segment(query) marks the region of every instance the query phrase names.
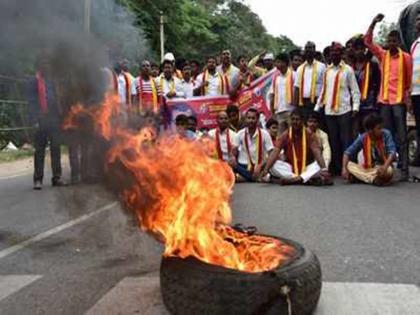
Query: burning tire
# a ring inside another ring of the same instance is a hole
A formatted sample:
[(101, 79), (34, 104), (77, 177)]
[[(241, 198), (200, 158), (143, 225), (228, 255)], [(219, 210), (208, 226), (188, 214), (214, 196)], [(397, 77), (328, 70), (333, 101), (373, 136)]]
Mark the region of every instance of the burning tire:
[(173, 314), (191, 315), (204, 314), (236, 315), (251, 314), (285, 314), (304, 315), (313, 313), (319, 300), (322, 285), (320, 264), (316, 256), (309, 250), (296, 242), (281, 238), (277, 239), (295, 248), (294, 256), (279, 267), (268, 272), (256, 273), (247, 273), (204, 263), (194, 258), (183, 259), (175, 257), (164, 257), (161, 264), (160, 281), (163, 301), (167, 309)]

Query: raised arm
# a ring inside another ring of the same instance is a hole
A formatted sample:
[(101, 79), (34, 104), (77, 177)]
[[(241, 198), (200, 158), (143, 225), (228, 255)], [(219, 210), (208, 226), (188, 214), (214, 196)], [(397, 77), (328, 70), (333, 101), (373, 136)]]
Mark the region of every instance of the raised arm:
[(384, 54), (385, 53), (383, 49), (378, 45), (373, 42), (373, 35), (376, 25), (384, 19), (384, 15), (382, 14), (378, 14), (372, 21), (369, 27), (367, 32), (364, 37), (364, 40), (365, 44), (370, 51), (381, 61)]

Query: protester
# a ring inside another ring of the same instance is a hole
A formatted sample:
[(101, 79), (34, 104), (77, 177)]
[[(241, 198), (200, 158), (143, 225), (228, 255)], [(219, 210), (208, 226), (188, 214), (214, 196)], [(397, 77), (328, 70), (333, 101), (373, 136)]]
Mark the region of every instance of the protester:
[(265, 68), (267, 72), (269, 72), (274, 69), (274, 54), (272, 53), (266, 53), (263, 58), (263, 63)]
[(373, 20), (364, 38), (366, 46), (379, 59), (382, 71), (381, 86), (379, 97), (380, 109), (380, 113), (384, 121), (384, 125), (386, 129), (390, 130), (396, 142), (399, 159), (399, 165), (401, 169), (401, 181), (408, 181), (409, 176), (408, 153), (407, 126), (406, 122), (407, 106), (411, 105), (410, 98), (410, 94), (412, 75), (412, 60), (410, 55), (406, 53), (400, 48), (401, 42), (399, 32), (395, 30), (389, 32), (387, 39), (387, 44), (388, 50), (385, 50), (381, 47), (373, 42), (373, 34), (376, 24), (382, 21), (385, 16), (379, 13)]
[(307, 122), (307, 127), (312, 133), (318, 137), (318, 139), (320, 146), (321, 152), (327, 169), (328, 168), (329, 168), (331, 161), (332, 155), (329, 140), (328, 134), (319, 128), (320, 124), (320, 120), (319, 113), (315, 112), (312, 112), (309, 116)]
[(52, 177), (52, 186), (63, 186), (64, 184), (61, 178), (62, 173), (61, 160), (60, 139), (61, 109), (58, 103), (54, 85), (49, 76), (49, 69), (50, 65), (47, 56), (41, 55), (37, 62), (37, 70), (36, 75), (28, 80), (27, 87), (27, 94), (29, 106), (29, 121), (35, 126), (34, 145), (35, 150), (34, 155), (34, 174), (33, 178), (34, 184), (33, 188), (40, 191), (42, 188), (44, 173), (45, 153), (47, 145), (50, 146)]
[(218, 159), (228, 162), (229, 160), (229, 155), (232, 150), (235, 139), (237, 135), (234, 131), (229, 128), (229, 121), (227, 113), (223, 111), (218, 114), (217, 121), (218, 127), (209, 131), (208, 136), (215, 141), (216, 151)]
[(207, 69), (201, 74), (197, 78), (195, 83), (194, 96), (218, 96), (227, 94), (225, 81), (225, 77), (216, 70), (216, 57), (207, 57)]
[(291, 66), (295, 75), (297, 75), (297, 70), (299, 66), (303, 64), (304, 61), (302, 51), (299, 49), (295, 49), (297, 50), (293, 50), (290, 52)]
[(165, 60), (163, 63), (163, 72), (157, 80), (160, 87), (165, 98), (169, 99), (179, 97), (184, 97), (184, 94), (181, 82), (173, 73), (174, 69), (172, 61)]
[[(420, 44), (420, 37), (414, 42), (411, 48), (411, 54), (413, 62), (413, 71), (411, 92), (411, 96), (416, 125), (417, 141), (417, 155), (416, 159), (420, 160), (420, 115)], [(420, 13), (416, 19), (416, 33), (420, 36)]]
[(222, 56), (221, 63), (216, 69), (217, 72), (224, 77), (224, 85), (225, 83), (224, 91), (233, 97), (235, 93), (239, 84), (239, 69), (232, 64), (231, 59), (231, 52), (228, 50), (223, 50), (221, 58)]
[(196, 134), (188, 128), (189, 125), (188, 116), (187, 116), (183, 114), (179, 114), (175, 119), (175, 123), (177, 135), (183, 138), (190, 140), (195, 140), (196, 138)]
[(270, 135), (273, 142), (274, 144), (279, 134), (279, 124), (278, 120), (274, 118), (270, 118), (267, 122), (266, 124), (266, 128)]
[(273, 144), (270, 135), (267, 131), (259, 127), (258, 128), (259, 118), (259, 114), (257, 110), (251, 107), (246, 114), (246, 121), (247, 127), (239, 131), (235, 139), (230, 156), (229, 163), (237, 174), (238, 174), (247, 181), (250, 182), (256, 181), (258, 173), (259, 174), (268, 154), (273, 150)]
[(239, 109), (236, 105), (228, 105), (226, 111), (229, 121), (229, 128), (236, 132), (238, 132), (242, 127), (241, 123), (241, 119)]
[(367, 49), (364, 43), (363, 37), (358, 37), (353, 40), (352, 46), (354, 53), (354, 62), (353, 67), (361, 95), (361, 100), (359, 114), (354, 119), (354, 135), (357, 135), (362, 132), (364, 119), (371, 114), (377, 112), (377, 98), (379, 93), (381, 78), (380, 68), (377, 62), (373, 60), (370, 54), (366, 52)]
[(322, 88), (323, 84), (324, 73), (326, 68), (324, 64), (316, 60), (315, 61), (316, 45), (312, 42), (307, 42), (304, 50), (304, 54), (306, 61), (297, 69), (297, 77), (294, 83), (295, 88), (294, 97), (294, 104), (297, 104), (303, 116), (305, 121), (309, 115), (309, 113), (313, 111)]
[(154, 62), (152, 62), (151, 65), (151, 71), (150, 75), (154, 78), (158, 78), (160, 75), (160, 68), (158, 64)]
[(149, 61), (145, 60), (141, 64), (140, 76), (135, 79), (132, 90), (134, 112), (143, 115), (148, 112), (152, 112), (156, 114), (160, 113), (162, 105), (162, 92), (160, 84), (157, 83), (151, 74), (151, 66)]
[(189, 98), (193, 97), (194, 88), (194, 84), (191, 73), (191, 69), (190, 64), (186, 63), (185, 63), (183, 67), (182, 72), (183, 77), (181, 81), (182, 90), (185, 98)]
[(294, 84), (295, 78), (293, 72), (293, 70), (289, 68), (289, 56), (286, 54), (279, 54), (276, 58), (275, 62), (277, 70), (274, 76), (272, 85), (271, 85), (269, 90), (270, 104), (270, 109), (274, 117), (278, 120), (279, 124), (289, 121), (290, 112), (294, 110), (293, 102)]
[(190, 64), (192, 80), (194, 83), (195, 81), (200, 73), (201, 73), (200, 63), (196, 60), (192, 60), (191, 59)]
[(254, 78), (254, 77), (252, 73), (248, 68), (248, 61), (246, 56), (242, 55), (238, 57), (238, 63), (240, 72), (239, 73), (239, 84), (236, 92), (240, 90), (241, 89), (249, 87)]
[[(366, 132), (358, 137), (354, 142), (345, 152), (343, 158), (343, 169), (342, 176), (347, 180), (351, 181), (358, 180), (365, 183), (381, 186), (386, 185), (391, 183), (393, 176), (393, 172), (392, 163), (396, 156), (396, 148), (390, 131), (383, 129), (383, 119), (375, 113), (367, 116), (364, 122)], [(357, 160), (357, 155), (361, 150), (363, 153), (363, 159), (357, 163), (350, 160)]]
[[(322, 156), (319, 143), (317, 137), (308, 129), (304, 126), (302, 114), (299, 110), (294, 110), (291, 115), (291, 127), (286, 131), (281, 134), (277, 141), (274, 149), (269, 156), (262, 172), (258, 174), (261, 178), (265, 178), (269, 173), (272, 175), (271, 182), (283, 185), (306, 184), (314, 184), (318, 185), (327, 184), (331, 184), (330, 176), (324, 160)], [(279, 160), (279, 155), (284, 150), (285, 161)]]
[(250, 60), (248, 64), (248, 68), (252, 73), (255, 78), (258, 78), (266, 74), (267, 73), (267, 69), (264, 68), (263, 60), (262, 59), (265, 54), (266, 54), (266, 49), (259, 54)]
[(342, 160), (342, 155), (344, 151), (350, 144), (352, 140), (352, 116), (359, 111), (360, 103), (360, 92), (353, 69), (344, 63), (342, 59), (344, 48), (340, 43), (333, 43), (331, 46), (331, 56), (332, 64), (326, 69), (323, 87), (315, 109), (319, 111), (322, 107), (325, 108), (325, 114), (326, 120), (332, 152), (332, 170), (335, 175), (341, 174)]

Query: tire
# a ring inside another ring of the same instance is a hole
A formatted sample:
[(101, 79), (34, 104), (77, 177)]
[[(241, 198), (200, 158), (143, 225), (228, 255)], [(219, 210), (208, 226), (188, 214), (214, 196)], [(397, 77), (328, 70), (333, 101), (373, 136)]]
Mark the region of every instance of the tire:
[(211, 314), (218, 315), (239, 315), (250, 314), (254, 315), (265, 314), (273, 315), (284, 314), (289, 314), (287, 297), (281, 289), (284, 285), (290, 288), (289, 296), (293, 315), (305, 315), (312, 314), (316, 308), (320, 297), (322, 282), (320, 263), (317, 258), (312, 252), (296, 242), (281, 238), (277, 238), (283, 242), (296, 248), (294, 257), (278, 268), (271, 271), (259, 273), (248, 273), (207, 264), (191, 257), (184, 259), (173, 257), (163, 257), (160, 272), (160, 282), (163, 301), (166, 307), (172, 314), (193, 315)]
[(413, 130), (409, 131), (408, 136), (408, 140), (409, 160), (409, 164), (413, 166), (420, 166), (420, 149), (418, 146), (418, 141), (416, 131), (414, 128)]

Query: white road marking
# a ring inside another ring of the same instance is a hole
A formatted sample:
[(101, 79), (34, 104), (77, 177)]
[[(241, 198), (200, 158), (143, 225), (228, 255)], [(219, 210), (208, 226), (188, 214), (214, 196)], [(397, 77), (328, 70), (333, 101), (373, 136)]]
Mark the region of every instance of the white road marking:
[[(356, 283), (324, 282), (323, 285), (321, 298), (319, 302), (317, 310), (314, 315), (420, 315), (420, 289), (414, 285), (396, 284), (368, 283)], [(156, 315), (165, 315), (169, 314), (166, 310), (161, 299), (159, 284), (159, 276), (155, 273), (140, 277), (127, 277), (122, 280), (96, 303), (85, 315), (129, 314)]]
[(16, 292), (42, 277), (43, 276), (37, 275), (0, 275), (0, 301), (1, 301), (6, 298), (10, 295)]
[(0, 259), (1, 259), (7, 256), (25, 248), (26, 247), (42, 240), (60, 232), (71, 227), (89, 219), (94, 216), (110, 209), (118, 204), (117, 202), (113, 202), (106, 205), (94, 211), (84, 215), (80, 217), (41, 233), (34, 236), (22, 242), (7, 248), (0, 251)]

